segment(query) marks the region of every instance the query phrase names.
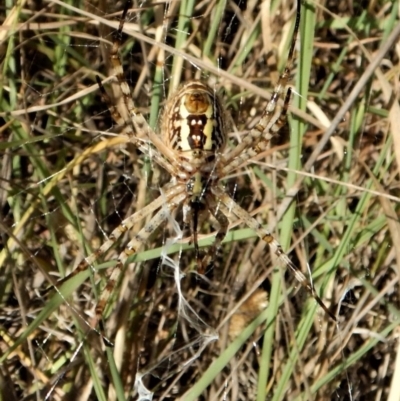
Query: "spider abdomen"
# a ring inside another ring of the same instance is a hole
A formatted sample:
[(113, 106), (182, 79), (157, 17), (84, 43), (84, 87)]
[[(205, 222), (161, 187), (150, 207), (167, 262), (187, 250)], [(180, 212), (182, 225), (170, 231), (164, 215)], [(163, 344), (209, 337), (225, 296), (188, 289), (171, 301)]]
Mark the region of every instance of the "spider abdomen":
[(222, 151), (225, 145), (226, 140), (226, 136), (224, 124), (222, 116), (224, 112), (219, 98), (213, 89), (200, 81), (189, 81), (182, 86), (171, 98), (167, 104), (163, 120), (162, 130), (166, 145), (179, 152), (180, 156), (188, 160), (204, 159), (209, 161), (210, 155)]

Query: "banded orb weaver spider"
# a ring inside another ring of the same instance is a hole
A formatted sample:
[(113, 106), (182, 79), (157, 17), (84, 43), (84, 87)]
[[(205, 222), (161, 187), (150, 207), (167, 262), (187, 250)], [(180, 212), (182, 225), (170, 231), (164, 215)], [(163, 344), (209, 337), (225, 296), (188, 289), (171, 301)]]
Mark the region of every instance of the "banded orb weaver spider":
[[(129, 230), (137, 223), (152, 215), (151, 219), (132, 238), (120, 254), (96, 306), (96, 320), (103, 334), (102, 318), (105, 307), (128, 258), (137, 253), (155, 230), (167, 220), (169, 215), (181, 208), (185, 226), (190, 227), (197, 262), (200, 272), (204, 272), (212, 265), (213, 257), (220, 246), (228, 231), (230, 219), (240, 220), (251, 229), (264, 241), (283, 264), (289, 268), (299, 282), (335, 322), (336, 318), (317, 294), (312, 283), (283, 251), (281, 246), (271, 233), (228, 195), (221, 183), (222, 180), (250, 159), (266, 149), (271, 139), (282, 127), (285, 123), (292, 91), (290, 87), (286, 89), (293, 65), (295, 45), (299, 29), (301, 0), (297, 0), (297, 11), (294, 31), (285, 68), (281, 74), (270, 99), (258, 122), (235, 148), (226, 151), (227, 127), (224, 108), (220, 99), (212, 87), (199, 80), (188, 81), (169, 99), (161, 119), (160, 136), (153, 131), (133, 102), (129, 85), (125, 79), (119, 53), (124, 23), (132, 1), (128, 0), (123, 11), (110, 54), (110, 61), (122, 93), (124, 106), (130, 118), (126, 121), (108, 95), (99, 77), (96, 78), (103, 97), (116, 124), (122, 127), (121, 135), (126, 135), (132, 144), (170, 174), (172, 180), (160, 189), (160, 196), (143, 208), (127, 218), (112, 232), (105, 242), (93, 253), (81, 261), (75, 270), (60, 282), (66, 280), (91, 266), (115, 244), (123, 234)], [(219, 225), (213, 244), (201, 258), (198, 242), (199, 221), (210, 212)], [(277, 104), (283, 97), (283, 107)]]

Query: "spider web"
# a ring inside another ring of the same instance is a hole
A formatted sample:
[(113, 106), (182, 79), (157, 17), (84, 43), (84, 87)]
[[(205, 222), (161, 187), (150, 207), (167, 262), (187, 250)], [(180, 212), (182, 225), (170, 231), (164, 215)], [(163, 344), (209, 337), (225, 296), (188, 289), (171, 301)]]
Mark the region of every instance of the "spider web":
[[(238, 223), (231, 226), (225, 243), (215, 257), (213, 272), (204, 279), (196, 273), (190, 233), (182, 224), (182, 213), (178, 211), (150, 239), (145, 250), (129, 263), (105, 313), (104, 324), (116, 347), (106, 353), (100, 337), (91, 327), (95, 303), (120, 251), (140, 226), (135, 227), (94, 267), (50, 294), (43, 291), (99, 246), (122, 220), (157, 197), (169, 176), (120, 138), (95, 84), (94, 73), (107, 75), (110, 43), (123, 4), (83, 2), (71, 9), (58, 0), (33, 13), (23, 7), (3, 25), (13, 27), (0, 33), (7, 50), (0, 48), (3, 74), (0, 85), (2, 150), (0, 193), (2, 211), (1, 292), (1, 373), (9, 393), (2, 390), (3, 399), (68, 399), (79, 393), (80, 399), (200, 399), (204, 400), (277, 399), (389, 399), (394, 390), (396, 340), (398, 284), (395, 233), (399, 210), (399, 178), (392, 146), (388, 100), (380, 89), (385, 86), (376, 77), (354, 102), (345, 120), (313, 166), (312, 173), (295, 193), (295, 206), (283, 207), (311, 153), (369, 62), (367, 55), (379, 51), (383, 25), (399, 19), (391, 10), (369, 12), (376, 25), (350, 33), (338, 23), (337, 15), (349, 18), (358, 15), (347, 3), (329, 4), (329, 11), (312, 2), (302, 16), (315, 33), (314, 39), (302, 25), (295, 71), (290, 84), (296, 87), (290, 124), (271, 144), (271, 150), (223, 181), (227, 192), (257, 219), (273, 228), (284, 249), (305, 273), (309, 265), (317, 289), (340, 306), (341, 320), (338, 330), (280, 263), (275, 262), (254, 234)], [(129, 14), (121, 53), (126, 77), (132, 89), (134, 101), (155, 128), (165, 100), (183, 80), (203, 79), (220, 92), (229, 114), (229, 148), (233, 148), (256, 122), (286, 60), (293, 19), (293, 4), (283, 1), (270, 7), (270, 2), (198, 3), (190, 10), (189, 2), (137, 3)], [(200, 249), (205, 252), (216, 227), (208, 219), (201, 224)], [(399, 57), (394, 46), (383, 63), (390, 85)], [(104, 86), (113, 98), (119, 99), (118, 88), (111, 80)], [(306, 88), (301, 87), (303, 62), (311, 76)], [(298, 116), (302, 101), (307, 102), (307, 115)], [(354, 42), (355, 36), (365, 44), (366, 53)], [(139, 41), (138, 32), (157, 42)], [(245, 328), (262, 311), (252, 330)], [(332, 269), (335, 273), (332, 281), (325, 279)], [(108, 28), (99, 18), (115, 24)], [(380, 186), (366, 172), (370, 169)]]

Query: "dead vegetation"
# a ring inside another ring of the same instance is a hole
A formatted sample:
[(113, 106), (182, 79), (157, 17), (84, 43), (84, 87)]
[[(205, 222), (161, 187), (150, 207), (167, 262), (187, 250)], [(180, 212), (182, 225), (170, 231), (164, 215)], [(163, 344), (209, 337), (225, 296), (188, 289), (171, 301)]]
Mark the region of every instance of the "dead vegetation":
[[(62, 286), (59, 293), (45, 290), (73, 269), (85, 255), (89, 255), (122, 220), (160, 194), (158, 189), (169, 177), (120, 137), (100, 96), (94, 76), (108, 77), (110, 43), (123, 2), (96, 1), (63, 3), (59, 1), (21, 2), (1, 16), (0, 45), (1, 66), (0, 87), (1, 214), (0, 291), (0, 392), (3, 400), (146, 400), (145, 387), (155, 393), (152, 400), (380, 400), (398, 394), (397, 336), (399, 320), (400, 229), (399, 58), (399, 2), (308, 1), (303, 4), (301, 34), (292, 84), (295, 90), (289, 124), (270, 149), (225, 183), (236, 202), (273, 229), (294, 262), (306, 272), (308, 262), (318, 293), (338, 316), (338, 327), (328, 318), (288, 272), (284, 272), (252, 232), (235, 222), (206, 280), (195, 275), (194, 254), (185, 228), (183, 246), (175, 241), (177, 230), (171, 223), (156, 232), (148, 245), (128, 268), (103, 321), (115, 348), (105, 350), (100, 337), (89, 327), (97, 297), (116, 258), (132, 232), (96, 266), (100, 273), (86, 272)], [(137, 105), (155, 127), (166, 97), (181, 81), (200, 78), (217, 87), (231, 116), (230, 147), (239, 142), (261, 113), (287, 56), (295, 9), (292, 1), (266, 2), (185, 2), (139, 2), (132, 8), (122, 51), (123, 65)], [(180, 290), (189, 306), (184, 307), (173, 276), (176, 265), (184, 274)], [(106, 90), (118, 100), (118, 88), (110, 81)], [(204, 221), (201, 233), (214, 233), (212, 222)], [(132, 269), (140, 269), (140, 280), (130, 280)], [(250, 329), (244, 327), (262, 310), (262, 314)], [(160, 255), (168, 253), (171, 264), (161, 264)], [(203, 247), (210, 243), (210, 235), (201, 237)], [(179, 213), (170, 220), (182, 221)]]

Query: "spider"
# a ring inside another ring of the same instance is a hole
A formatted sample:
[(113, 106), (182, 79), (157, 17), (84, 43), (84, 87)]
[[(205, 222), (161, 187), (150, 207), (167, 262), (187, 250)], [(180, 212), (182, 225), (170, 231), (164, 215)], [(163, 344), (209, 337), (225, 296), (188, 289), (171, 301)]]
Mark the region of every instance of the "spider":
[[(122, 38), (122, 32), (128, 11), (131, 6), (131, 0), (127, 0), (113, 42), (110, 56), (113, 72), (117, 78), (123, 97), (123, 102), (130, 119), (126, 121), (112, 102), (98, 76), (96, 77), (103, 99), (107, 104), (112, 117), (116, 124), (122, 127), (122, 134), (127, 135), (132, 143), (144, 154), (148, 156), (171, 175), (171, 180), (159, 190), (161, 195), (146, 206), (124, 220), (95, 252), (81, 261), (75, 270), (60, 282), (63, 282), (94, 264), (98, 258), (107, 252), (125, 232), (129, 230), (138, 222), (153, 214), (146, 225), (136, 233), (120, 254), (105, 287), (101, 293), (95, 310), (97, 322), (103, 335), (102, 317), (105, 307), (128, 258), (137, 253), (156, 229), (167, 220), (169, 215), (182, 207), (184, 225), (190, 228), (199, 272), (203, 272), (212, 265), (214, 255), (228, 231), (229, 219), (233, 217), (243, 222), (250, 228), (268, 245), (271, 250), (293, 273), (296, 278), (307, 290), (328, 315), (336, 322), (336, 318), (317, 295), (313, 285), (284, 252), (278, 241), (255, 219), (226, 193), (220, 182), (228, 175), (250, 159), (266, 149), (271, 139), (285, 123), (291, 95), (291, 88), (286, 88), (294, 59), (294, 50), (299, 28), (301, 0), (297, 0), (297, 11), (293, 37), (284, 71), (280, 76), (271, 98), (257, 123), (234, 149), (225, 152), (227, 137), (227, 128), (224, 109), (218, 96), (212, 88), (201, 81), (193, 80), (184, 83), (180, 88), (168, 101), (161, 120), (160, 136), (151, 129), (143, 116), (134, 105), (129, 87), (125, 79), (119, 54)], [(212, 214), (219, 227), (213, 243), (204, 256), (200, 256), (197, 236), (199, 223), (208, 213)], [(278, 108), (278, 101), (284, 96), (282, 108)]]

